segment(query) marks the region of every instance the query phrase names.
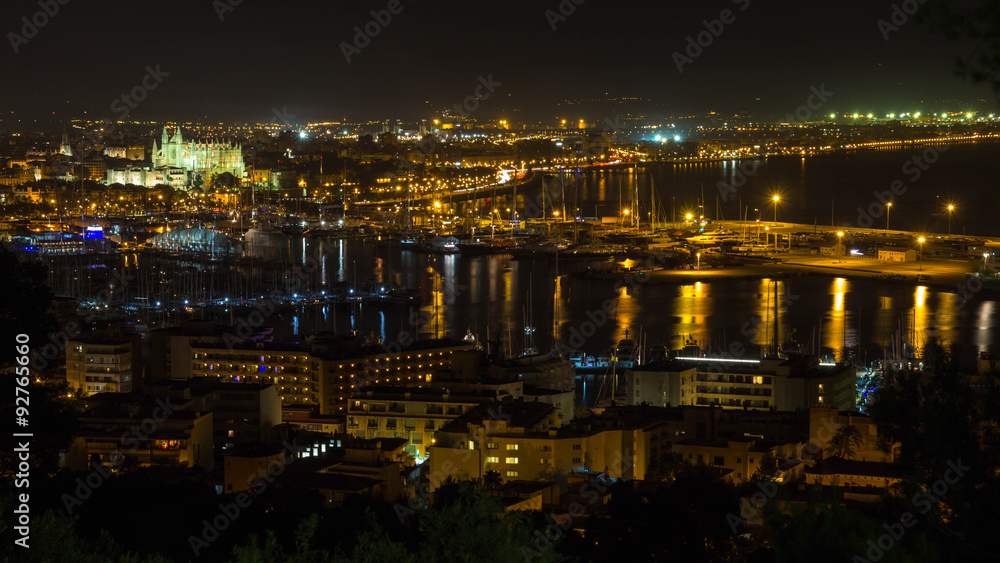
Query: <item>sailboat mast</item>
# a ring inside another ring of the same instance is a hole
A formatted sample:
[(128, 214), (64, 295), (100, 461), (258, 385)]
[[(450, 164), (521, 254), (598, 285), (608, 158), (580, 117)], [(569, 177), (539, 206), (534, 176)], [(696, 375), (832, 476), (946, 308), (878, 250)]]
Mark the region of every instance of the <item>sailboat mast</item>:
[(564, 177), (565, 169), (564, 167), (560, 172), (560, 186), (561, 190), (562, 212), (562, 221), (564, 222), (566, 218), (565, 192), (565, 181)]
[(634, 169), (633, 182), (634, 180), (633, 215), (633, 219), (635, 227), (638, 228), (639, 224), (639, 202), (638, 179), (638, 164), (637, 162)]
[(651, 234), (655, 233), (655, 210), (656, 212), (655, 201), (654, 186), (655, 186), (653, 178), (651, 174), (650, 179), (650, 218)]

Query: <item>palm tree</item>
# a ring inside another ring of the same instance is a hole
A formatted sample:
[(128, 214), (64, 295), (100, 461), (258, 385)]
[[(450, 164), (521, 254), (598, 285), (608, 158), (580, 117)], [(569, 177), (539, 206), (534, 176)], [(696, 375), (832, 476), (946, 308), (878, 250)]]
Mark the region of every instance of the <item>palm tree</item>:
[(484, 473), (483, 482), (484, 488), (489, 491), (493, 491), (497, 495), (503, 482), (499, 471), (493, 470), (489, 470)]
[(863, 445), (863, 437), (859, 429), (853, 425), (847, 425), (839, 428), (835, 433), (833, 437), (828, 444), (826, 451), (829, 455), (842, 457), (846, 459), (853, 459), (855, 455), (855, 451)]

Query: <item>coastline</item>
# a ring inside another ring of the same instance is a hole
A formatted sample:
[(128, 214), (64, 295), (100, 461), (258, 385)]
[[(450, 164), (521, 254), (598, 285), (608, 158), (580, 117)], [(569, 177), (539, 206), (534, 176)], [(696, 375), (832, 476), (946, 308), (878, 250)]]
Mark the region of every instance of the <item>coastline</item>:
[[(766, 264), (748, 264), (718, 268), (704, 268), (700, 270), (645, 270), (602, 272), (582, 272), (574, 275), (585, 279), (616, 282), (631, 276), (648, 276), (641, 285), (679, 284), (711, 281), (715, 279), (740, 279), (787, 278), (811, 275), (834, 278), (865, 279), (898, 284), (919, 285), (938, 290), (958, 293), (963, 290), (1000, 297), (1000, 284), (969, 287), (966, 273), (975, 272), (975, 261), (929, 261), (920, 265), (891, 263), (867, 260), (810, 260), (817, 263), (809, 263), (798, 258), (810, 259), (814, 257), (795, 257), (791, 260)], [(928, 276), (918, 280), (916, 276)]]

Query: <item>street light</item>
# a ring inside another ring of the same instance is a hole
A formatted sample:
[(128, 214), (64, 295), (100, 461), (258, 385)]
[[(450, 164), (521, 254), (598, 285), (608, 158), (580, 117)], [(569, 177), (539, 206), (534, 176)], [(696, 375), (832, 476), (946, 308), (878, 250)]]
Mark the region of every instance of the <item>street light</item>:
[(889, 221), (889, 213), (891, 209), (892, 205), (892, 202), (888, 202), (886, 205), (886, 226), (885, 233), (886, 237), (888, 235)]
[(777, 220), (777, 206), (780, 199), (780, 195), (773, 195), (772, 199), (774, 203), (774, 221), (776, 224)]
[(948, 212), (948, 234), (950, 237), (951, 233), (951, 222), (952, 216), (955, 206), (951, 204), (949, 204), (947, 208)]
[(696, 268), (699, 272), (700, 270), (700, 258), (701, 252), (697, 253), (697, 266)]
[(920, 253), (918, 263), (918, 270), (922, 270), (922, 259), (923, 245), (925, 241), (925, 237), (919, 237), (918, 242), (920, 246)]
[(840, 230), (837, 234), (838, 238), (838, 246), (841, 250), (842, 254), (843, 253), (842, 238), (844, 236), (844, 232)]

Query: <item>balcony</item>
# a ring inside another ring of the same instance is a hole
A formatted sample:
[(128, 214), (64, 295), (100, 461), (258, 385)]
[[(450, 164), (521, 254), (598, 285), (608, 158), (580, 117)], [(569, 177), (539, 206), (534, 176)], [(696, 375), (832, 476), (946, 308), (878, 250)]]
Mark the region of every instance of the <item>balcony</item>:
[(770, 397), (772, 393), (771, 389), (752, 387), (734, 387), (708, 386), (700, 385), (695, 387), (695, 393), (699, 394), (722, 395), (728, 395), (748, 397), (755, 396), (766, 397)]

